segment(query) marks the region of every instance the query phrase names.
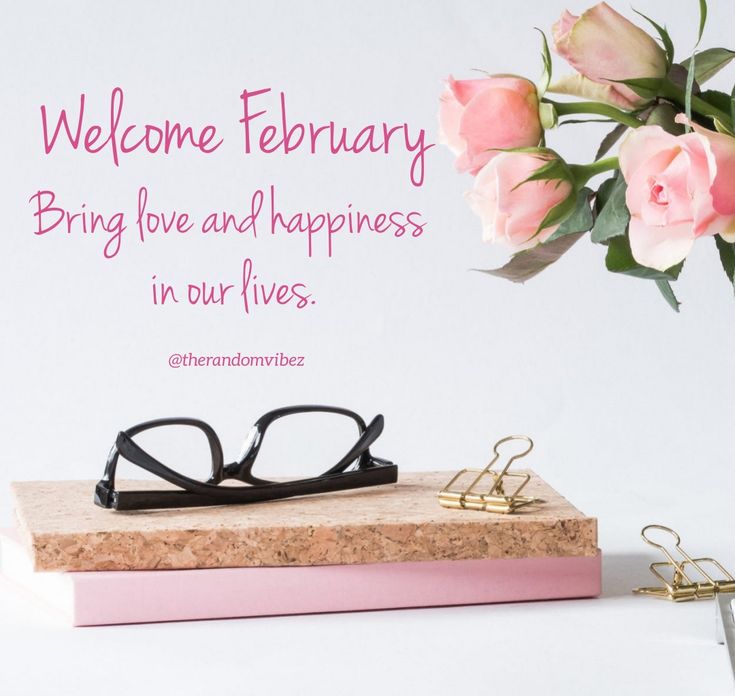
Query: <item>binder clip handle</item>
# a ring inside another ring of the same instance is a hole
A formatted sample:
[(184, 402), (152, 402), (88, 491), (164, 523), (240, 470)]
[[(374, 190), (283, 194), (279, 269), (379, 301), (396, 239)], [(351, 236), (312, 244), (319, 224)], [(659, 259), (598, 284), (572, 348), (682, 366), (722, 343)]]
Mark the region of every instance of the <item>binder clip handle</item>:
[(499, 450), (505, 443), (517, 441), (526, 442), (528, 446), (527, 448), (515, 454), (509, 458), (505, 469), (509, 468), (512, 463), (516, 460), (526, 456), (533, 450), (534, 446), (533, 440), (529, 437), (524, 435), (510, 435), (498, 440), (493, 447), (493, 453), (495, 456), (494, 462), (495, 461), (502, 456)]
[(650, 524), (641, 529), (641, 536), (645, 542), (652, 546), (661, 550), (665, 551), (666, 547), (663, 543), (657, 542), (648, 535), (651, 530), (655, 530), (663, 532), (671, 536), (674, 541), (674, 546), (678, 548), (681, 543), (680, 535), (672, 529), (663, 525), (655, 524)]

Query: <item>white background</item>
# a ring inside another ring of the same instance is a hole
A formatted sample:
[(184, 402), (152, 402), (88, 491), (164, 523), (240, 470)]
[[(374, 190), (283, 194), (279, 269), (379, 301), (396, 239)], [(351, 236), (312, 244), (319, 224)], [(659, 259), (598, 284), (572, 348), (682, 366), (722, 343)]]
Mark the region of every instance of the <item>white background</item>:
[[(478, 222), (461, 199), (471, 180), (454, 172), (450, 153), (438, 146), (429, 151), (425, 186), (408, 185), (409, 156), (242, 155), (239, 93), (243, 88), (285, 90), (290, 117), (354, 127), (385, 120), (424, 129), (435, 139), (437, 100), (443, 76), (469, 77), (472, 68), (539, 76), (539, 40), (533, 26), (549, 29), (563, 5), (543, 2), (373, 2), (343, 3), (3, 3), (0, 196), (2, 203), (2, 444), (0, 466), (0, 523), (12, 520), (8, 484), (17, 479), (98, 478), (116, 430), (158, 415), (192, 415), (214, 424), (231, 459), (253, 420), (270, 408), (304, 402), (336, 403), (386, 417), (386, 431), (374, 451), (409, 471), (483, 465), (492, 441), (510, 432), (528, 432), (538, 443), (531, 466), (582, 509), (599, 518), (600, 544), (606, 554), (604, 598), (587, 601), (68, 631), (4, 586), (0, 587), (0, 690), (9, 694), (155, 693), (174, 684), (178, 693), (375, 693), (513, 690), (517, 693), (729, 693), (732, 686), (724, 649), (713, 642), (713, 604), (675, 606), (628, 596), (630, 587), (645, 580), (648, 557), (637, 533), (646, 522), (661, 522), (679, 528), (687, 548), (735, 566), (732, 536), (731, 396), (735, 386), (735, 302), (710, 239), (698, 242), (675, 289), (683, 303), (680, 316), (670, 310), (651, 283), (606, 273), (603, 249), (582, 241), (558, 264), (523, 287), (467, 271), (501, 264), (505, 252), (482, 244)], [(116, 260), (102, 259), (102, 239), (55, 233), (36, 238), (28, 197), (40, 188), (54, 188), (64, 205), (133, 213), (137, 186), (148, 185), (152, 207), (186, 209), (198, 217), (211, 208), (241, 209), (254, 189), (274, 183), (285, 210), (417, 209), (429, 222), (421, 239), (337, 238), (335, 258), (305, 259), (303, 240), (173, 238), (126, 244)], [(215, 155), (129, 156), (115, 169), (108, 154), (91, 156), (62, 147), (44, 156), (38, 107), (76, 109), (81, 91), (87, 94), (89, 116), (104, 122), (113, 86), (125, 89), (124, 121), (139, 123), (170, 120), (217, 125), (226, 141)], [(270, 307), (245, 317), (237, 303), (221, 308), (153, 307), (149, 300), (151, 275), (173, 282), (236, 279), (242, 258), (251, 255), (263, 280), (304, 279), (318, 303), (303, 311)], [(305, 369), (169, 369), (170, 352), (207, 354), (282, 352), (306, 356)], [(636, 8), (668, 24), (683, 59), (695, 40), (698, 4), (645, 0)], [(590, 126), (551, 133), (548, 141), (571, 161), (589, 161), (604, 130)], [(735, 7), (712, 1), (704, 45), (729, 45)], [(263, 103), (277, 120), (275, 98)]]

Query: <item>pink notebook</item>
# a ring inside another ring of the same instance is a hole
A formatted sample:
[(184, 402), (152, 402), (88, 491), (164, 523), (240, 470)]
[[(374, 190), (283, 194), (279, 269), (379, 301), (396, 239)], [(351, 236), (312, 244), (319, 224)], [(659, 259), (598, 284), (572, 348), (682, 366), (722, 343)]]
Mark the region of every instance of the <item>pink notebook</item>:
[(29, 555), (11, 530), (0, 533), (0, 569), (6, 577), (64, 613), (73, 626), (80, 626), (317, 613), (475, 604), (597, 596), (601, 589), (601, 555), (594, 556), (384, 563), (351, 565), (231, 568), (192, 570), (58, 572), (34, 572)]

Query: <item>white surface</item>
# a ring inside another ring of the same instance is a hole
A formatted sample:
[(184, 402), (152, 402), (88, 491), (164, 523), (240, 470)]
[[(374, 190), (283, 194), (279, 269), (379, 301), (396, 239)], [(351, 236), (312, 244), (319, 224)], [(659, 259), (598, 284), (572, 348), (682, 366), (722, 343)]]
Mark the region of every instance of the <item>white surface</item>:
[(616, 590), (624, 594), (601, 599), (473, 607), (114, 627), (95, 629), (67, 629), (32, 602), (0, 587), (0, 636), (5, 643), (0, 680), (12, 696), (46, 694), (98, 694), (102, 684), (108, 694), (156, 694), (173, 690), (183, 696), (205, 693), (240, 694), (342, 694), (459, 693), (464, 681), (472, 681), (472, 693), (557, 694), (692, 694), (712, 696), (732, 694), (733, 684), (726, 649), (714, 640), (714, 603), (703, 602), (677, 606), (627, 595), (627, 582)]
[[(650, 284), (605, 273), (602, 250), (582, 242), (557, 266), (523, 287), (465, 271), (500, 264), (504, 254), (481, 244), (479, 225), (460, 197), (470, 181), (453, 173), (449, 153), (438, 147), (429, 152), (426, 186), (415, 190), (406, 184), (406, 158), (244, 157), (239, 154), (239, 92), (243, 87), (285, 89), (292, 114), (359, 127), (372, 120), (406, 121), (433, 134), (440, 79), (447, 73), (468, 77), (474, 67), (538, 75), (540, 64), (536, 26), (549, 28), (563, 4), (491, 2), (372, 2), (343, 3), (4, 3), (0, 45), (2, 244), (2, 458), (0, 462), (0, 523), (11, 519), (7, 482), (23, 478), (96, 478), (117, 429), (150, 417), (181, 414), (203, 417), (216, 427), (231, 458), (253, 419), (272, 407), (299, 402), (340, 402), (365, 414), (385, 413), (387, 426), (376, 452), (409, 469), (456, 468), (484, 463), (491, 441), (512, 431), (528, 432), (538, 443), (531, 466), (583, 509), (598, 516), (606, 564), (606, 598), (593, 601), (68, 631), (3, 587), (0, 593), (0, 692), (10, 694), (156, 693), (175, 684), (177, 693), (366, 693), (496, 691), (499, 683), (518, 693), (730, 693), (732, 684), (723, 647), (715, 644), (711, 603), (675, 606), (626, 595), (632, 585), (647, 581), (639, 528), (652, 521), (677, 527), (687, 549), (735, 566), (732, 542), (732, 395), (735, 390), (735, 306), (711, 244), (698, 244), (676, 289), (684, 304), (681, 316), (670, 311)], [(417, 208), (429, 221), (426, 235), (412, 244), (345, 240), (334, 259), (305, 261), (300, 244), (205, 244), (200, 240), (132, 247), (115, 262), (102, 262), (98, 242), (33, 237), (27, 198), (40, 186), (55, 188), (67, 199), (111, 210), (130, 201), (144, 182), (161, 206), (236, 207), (254, 188), (276, 182), (288, 208)], [(131, 157), (117, 170), (107, 160), (59, 150), (50, 159), (41, 155), (38, 107), (72, 106), (84, 90), (92, 112), (102, 117), (113, 86), (125, 87), (127, 115), (136, 120), (172, 118), (219, 124), (232, 144), (213, 157)], [(250, 251), (266, 277), (306, 277), (320, 301), (302, 314), (268, 310), (244, 319), (238, 308), (160, 311), (147, 303), (150, 275), (175, 279), (228, 277)], [(308, 357), (303, 371), (170, 370), (165, 359), (173, 351), (203, 353), (291, 351)], [(695, 34), (697, 4), (644, 0), (636, 8), (668, 24), (683, 57)], [(549, 142), (575, 161), (588, 160), (602, 131), (592, 127), (553, 133)], [(735, 5), (713, 1), (704, 46), (730, 44)], [(468, 674), (484, 681), (485, 686), (464, 685)]]
[(66, 618), (70, 623), (73, 619), (74, 599), (74, 585), (70, 575), (63, 573), (34, 573), (32, 558), (19, 539), (11, 538), (5, 534), (0, 533), (0, 572), (4, 580), (30, 594), (43, 603), (48, 605), (51, 610)]

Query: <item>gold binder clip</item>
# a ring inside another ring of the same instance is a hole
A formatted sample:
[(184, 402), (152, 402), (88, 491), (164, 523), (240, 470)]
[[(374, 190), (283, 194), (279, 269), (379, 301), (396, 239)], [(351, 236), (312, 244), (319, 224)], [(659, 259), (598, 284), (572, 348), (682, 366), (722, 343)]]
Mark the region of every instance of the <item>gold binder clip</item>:
[[(493, 448), (494, 457), (484, 469), (467, 468), (460, 470), (438, 494), (440, 504), (446, 508), (475, 510), (499, 513), (512, 513), (523, 507), (543, 501), (538, 498), (519, 495), (531, 478), (528, 473), (512, 473), (508, 471), (513, 462), (529, 454), (533, 447), (533, 441), (527, 436), (508, 436), (498, 441)], [(499, 446), (512, 441), (525, 441), (528, 446), (525, 450), (510, 457), (504, 467), (499, 472), (492, 469), (501, 457)], [(456, 482), (468, 474), (474, 475), (471, 484), (463, 489), (454, 488)], [(488, 479), (493, 483), (485, 493), (477, 489)], [(517, 484), (507, 486), (512, 478)]]
[[(683, 601), (712, 598), (719, 593), (735, 593), (735, 578), (717, 561), (711, 558), (693, 558), (681, 548), (680, 536), (674, 530), (661, 525), (653, 524), (642, 528), (641, 535), (645, 542), (661, 551), (667, 560), (650, 564), (650, 572), (662, 582), (664, 586), (634, 588), (633, 593), (649, 595), (674, 601)], [(648, 530), (656, 530), (667, 533), (673, 537), (674, 548), (677, 558), (665, 547), (664, 543), (659, 543), (650, 538)], [(713, 577), (712, 572), (720, 577)], [(706, 566), (710, 567), (708, 573)]]

